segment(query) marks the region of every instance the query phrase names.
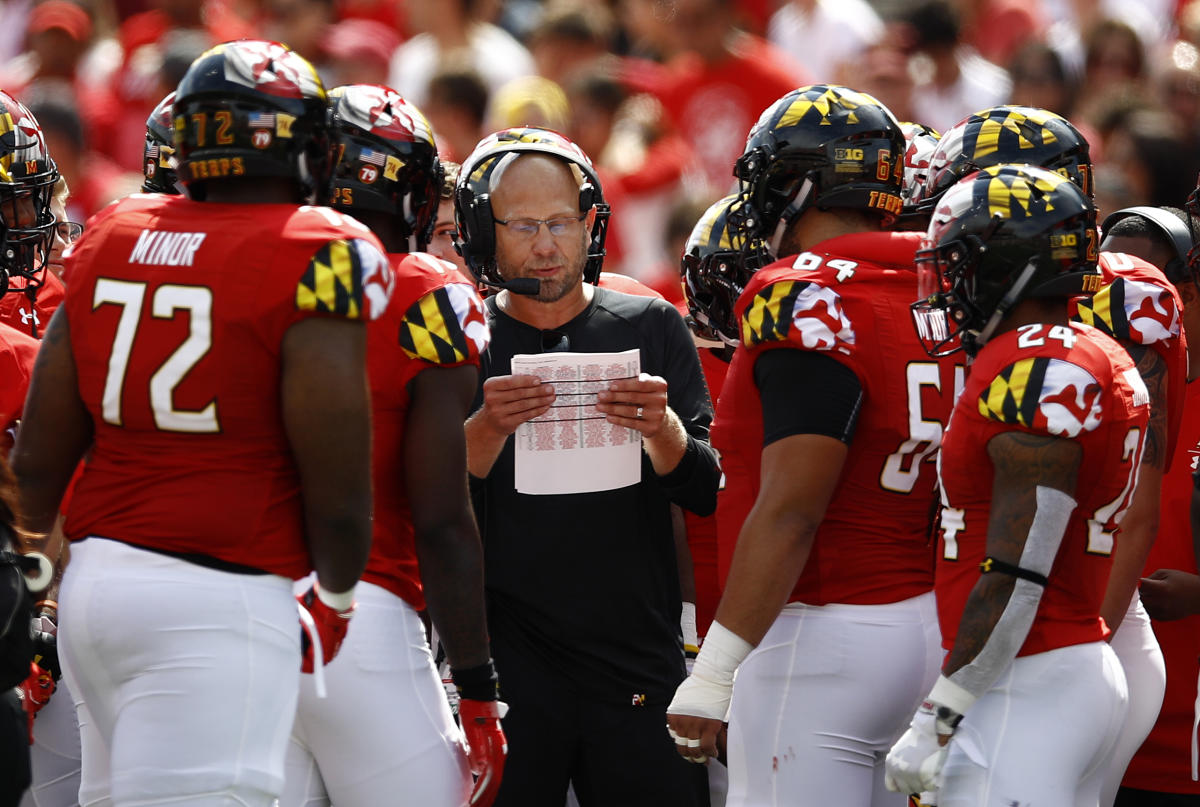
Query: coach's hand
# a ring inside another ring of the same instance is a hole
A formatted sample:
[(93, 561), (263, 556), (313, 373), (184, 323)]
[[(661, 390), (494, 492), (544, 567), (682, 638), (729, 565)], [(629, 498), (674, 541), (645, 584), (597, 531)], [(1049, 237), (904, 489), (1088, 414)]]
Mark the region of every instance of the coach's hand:
[(508, 710), (506, 704), (497, 700), (482, 701), (464, 698), (459, 701), (459, 717), (468, 747), (468, 757), (470, 768), (476, 779), (469, 803), (473, 807), (490, 807), (496, 797), (500, 786), (507, 753), (507, 742), (501, 726), (501, 720)]
[(350, 619), (357, 606), (353, 599), (353, 590), (339, 594), (330, 594), (314, 585), (303, 594), (297, 596), (297, 601), (312, 617), (313, 629), (302, 621), (301, 644), (303, 673), (314, 673), (314, 660), (318, 646), (322, 665), (327, 665), (333, 660), (346, 636)]
[(636, 378), (622, 379), (609, 382), (608, 389), (597, 393), (597, 411), (605, 414), (609, 423), (638, 430), (645, 438), (652, 438), (662, 430), (668, 418), (668, 384), (663, 378), (642, 373)]
[(556, 397), (553, 386), (532, 375), (507, 375), (488, 378), (483, 385), (483, 403), (480, 409), (473, 417), (495, 433), (507, 436), (513, 433), (519, 425), (548, 412)]

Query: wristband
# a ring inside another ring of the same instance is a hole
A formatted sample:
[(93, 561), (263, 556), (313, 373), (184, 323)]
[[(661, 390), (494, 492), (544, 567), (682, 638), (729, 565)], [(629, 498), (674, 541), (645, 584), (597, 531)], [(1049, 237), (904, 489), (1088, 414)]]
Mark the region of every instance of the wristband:
[(699, 643), (696, 619), (696, 607), (695, 603), (684, 601), (682, 605), (680, 625), (685, 654), (696, 655), (699, 651)]
[(714, 620), (709, 629), (693, 669), (693, 675), (713, 682), (732, 686), (734, 673), (739, 665), (753, 649), (752, 645)]
[(965, 715), (977, 698), (961, 686), (945, 676), (941, 674), (930, 692), (927, 699), (937, 706), (944, 706), (949, 708), (960, 715)]
[(56, 601), (48, 599), (38, 600), (34, 605), (35, 609), (49, 609), (57, 612), (58, 608), (58, 604)]
[(354, 604), (355, 585), (346, 591), (339, 593), (334, 593), (327, 590), (318, 584), (314, 585), (316, 594), (323, 604), (337, 612), (343, 612), (351, 608)]
[(499, 697), (498, 677), (493, 662), (490, 658), (486, 663), (471, 668), (461, 669), (450, 668), (451, 679), (460, 697), (465, 700), (486, 701), (496, 701)]

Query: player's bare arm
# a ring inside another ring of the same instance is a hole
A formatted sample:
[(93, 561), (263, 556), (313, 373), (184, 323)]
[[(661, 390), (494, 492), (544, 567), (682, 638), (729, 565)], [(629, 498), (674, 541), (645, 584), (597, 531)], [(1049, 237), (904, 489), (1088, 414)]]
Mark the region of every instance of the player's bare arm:
[[(1010, 431), (996, 436), (987, 444), (995, 475), (987, 541), (987, 556), (1016, 568), (1028, 568), (1026, 549), (1042, 501), (1038, 494), (1038, 488), (1051, 488), (1073, 498), (1082, 450), (1076, 442), (1060, 438)], [(1009, 604), (1018, 576), (1006, 573), (986, 573), (981, 575), (966, 604), (954, 646), (943, 668), (943, 674), (949, 677), (977, 658), (992, 638), (997, 625)], [(1009, 662), (1016, 654), (1030, 627), (1027, 622), (1021, 632), (996, 638), (1004, 643)], [(1007, 665), (995, 666), (997, 673)]]
[(69, 325), (65, 306), (54, 315), (42, 341), (25, 407), (24, 416), (11, 457), (12, 468), (17, 480), (23, 528), (39, 537), (27, 543), (26, 549), (44, 551), (51, 549), (45, 545), (57, 518), (60, 501), (80, 459), (92, 442), (93, 428), (91, 417), (79, 395), (75, 363), (71, 350)]
[(531, 375), (511, 375), (490, 377), (483, 383), (483, 405), (465, 422), (468, 469), (473, 476), (480, 478), (488, 476), (507, 439), (519, 425), (548, 411), (554, 400), (554, 387)]
[(695, 759), (717, 755), (716, 738), (723, 724), (724, 709), (728, 708), (728, 691), (707, 717), (674, 710), (688, 708), (695, 713), (703, 710), (682, 705), (692, 697), (684, 688), (706, 688), (702, 660), (709, 651), (714, 633), (728, 632), (748, 650), (760, 641), (780, 613), (808, 559), (815, 535), (838, 482), (849, 448), (845, 442), (822, 435), (802, 434), (788, 436), (765, 447), (761, 458), (762, 484), (758, 497), (740, 532), (724, 594), (692, 677), (685, 681), (668, 711), (668, 725), (678, 738), (699, 739), (699, 746), (676, 743), (681, 755)]
[(466, 448), (463, 424), (477, 387), (477, 369), (473, 366), (425, 369), (410, 382), (411, 402), (403, 440), (405, 474), (426, 603), (453, 668), (470, 668), (485, 664), (489, 661), (487, 629), (484, 619), (482, 549), (467, 490)]
[(365, 366), (366, 340), (365, 326), (360, 322), (328, 318), (309, 318), (295, 324), (286, 333), (282, 347), (281, 395), (284, 425), (300, 476), (306, 538), (321, 588), (331, 592), (345, 592), (354, 586), (366, 565), (371, 537), (370, 405)]

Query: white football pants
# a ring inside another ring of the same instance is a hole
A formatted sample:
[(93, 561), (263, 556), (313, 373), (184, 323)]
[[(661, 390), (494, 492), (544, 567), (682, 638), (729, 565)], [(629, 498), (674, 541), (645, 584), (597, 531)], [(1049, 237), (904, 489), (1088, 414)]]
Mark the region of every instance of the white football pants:
[(1121, 663), (1126, 678), (1129, 697), (1128, 711), (1117, 742), (1111, 755), (1100, 799), (1100, 807), (1112, 807), (1127, 766), (1156, 723), (1165, 695), (1166, 675), (1164, 659), (1147, 614), (1136, 590), (1128, 610), (1110, 644)]
[(883, 784), (884, 760), (938, 675), (942, 654), (933, 592), (900, 602), (881, 605), (787, 605), (754, 651), (740, 665), (734, 685), (728, 739), (728, 807), (892, 807), (903, 807), (908, 797), (886, 791)]
[(85, 807), (150, 807), (270, 807), (283, 789), (284, 758), (300, 680), (299, 623), (289, 578), (222, 572), (110, 540), (93, 537), (74, 544), (61, 588), (59, 646), (66, 681), (75, 695), (83, 755), (80, 803)]
[(56, 690), (49, 703), (38, 712), (34, 722), (34, 744), (30, 749), (32, 773), (32, 785), (20, 802), (20, 807), (75, 807), (78, 803), (82, 757), (79, 727), (72, 693), (64, 676), (56, 683)]
[(941, 807), (1040, 807), (1096, 807), (1111, 752), (1126, 715), (1128, 696), (1121, 664), (1106, 641), (1070, 646), (1016, 659), (993, 686), (968, 711), (951, 741), (937, 803)]
[(473, 785), (460, 732), (453, 718), (418, 614), (398, 596), (371, 583), (359, 583), (355, 592), (358, 606), (338, 656), (324, 669), (328, 697), (316, 698), (312, 676), (303, 675), (297, 714), (287, 754), (286, 783), (279, 807), (379, 807), (383, 805), (413, 805), (417, 807), (460, 807), (466, 803)]

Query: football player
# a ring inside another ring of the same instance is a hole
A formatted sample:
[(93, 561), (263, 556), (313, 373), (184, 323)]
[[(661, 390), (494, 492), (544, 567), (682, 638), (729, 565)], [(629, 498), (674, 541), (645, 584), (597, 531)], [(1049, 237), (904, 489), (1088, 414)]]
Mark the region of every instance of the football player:
[(888, 787), (908, 794), (937, 789), (940, 807), (1023, 804), (1095, 804), (1128, 703), (1121, 664), (1105, 640), (1109, 632), (1100, 613), (1112, 561), (1115, 530), (1133, 492), (1150, 413), (1150, 396), (1129, 355), (1114, 339), (1092, 327), (1069, 321), (1067, 300), (1098, 284), (1095, 211), (1089, 198), (1068, 179), (1046, 170), (1027, 166), (995, 166), (971, 175), (945, 193), (936, 209), (918, 262), (924, 299), (913, 304), (916, 326), (934, 356), (961, 346), (972, 359), (970, 376), (951, 418), (938, 465), (942, 499), (936, 578), (937, 603), (946, 656), (941, 674), (887, 759)]
[(174, 163), (173, 106), (176, 92), (172, 91), (165, 96), (155, 107), (147, 118), (143, 156), (143, 171), (144, 179), (141, 191), (148, 193), (179, 194), (178, 178)]
[[(300, 667), (319, 674), (344, 639), (370, 540), (370, 419), (363, 321), (384, 312), (391, 289), (390, 269), (380, 243), (362, 224), (312, 202), (326, 198), (330, 155), (326, 94), (311, 64), (278, 43), (244, 40), (213, 47), (193, 63), (179, 85), (173, 112), (179, 178), (191, 197), (135, 194), (99, 213), (69, 256), (70, 292), (46, 333), (13, 457), (27, 529), (49, 531), (66, 484), (85, 451), (89, 460), (68, 506), (66, 530), (73, 552), (62, 582), (61, 662), (78, 707), (84, 748), (80, 802), (272, 805), (282, 790), (286, 747), (299, 687)], [(302, 596), (301, 631), (291, 584), (314, 568), (318, 582)]]
[[(1163, 698), (1165, 677), (1162, 655), (1137, 591), (1137, 583), (1156, 532), (1162, 478), (1174, 450), (1183, 411), (1187, 366), (1180, 321), (1181, 302), (1178, 291), (1159, 269), (1137, 256), (1101, 250), (1098, 268), (1103, 282), (1090, 285), (1074, 317), (1116, 337), (1135, 361), (1152, 398), (1152, 415), (1135, 494), (1123, 523), (1101, 614), (1114, 632), (1110, 640), (1122, 663), (1129, 685), (1130, 705), (1100, 804), (1111, 805), (1126, 765), (1153, 726)], [(929, 177), (918, 196), (917, 208), (929, 215), (949, 186), (979, 168), (1006, 163), (1027, 163), (1046, 168), (1070, 180), (1092, 198), (1092, 170), (1088, 143), (1068, 120), (1046, 110), (1017, 106), (999, 106), (971, 115), (946, 132), (930, 160)]]
[[(326, 673), (329, 697), (318, 699), (312, 681), (303, 682), (289, 754), (282, 807), (328, 805), (372, 807), (394, 801), (397, 793), (420, 805), (489, 804), (500, 782), (505, 755), (495, 674), (489, 655), (483, 601), (482, 550), (468, 498), (463, 424), (476, 390), (479, 355), (490, 340), (482, 303), (471, 281), (449, 264), (426, 253), (438, 208), (441, 172), (431, 128), (419, 110), (387, 87), (352, 84), (330, 92), (336, 160), (332, 184), (332, 205), (372, 227), (388, 251), (397, 285), (386, 313), (368, 327), (368, 360), (373, 416), (374, 518), (372, 552), (356, 595), (359, 604), (352, 633)], [(419, 612), (426, 608), (445, 650), (460, 697), (459, 712), (469, 745), (470, 767), (480, 777), (474, 795), (466, 756), (432, 659)]]
[(42, 130), (31, 112), (13, 96), (0, 89), (0, 218), (7, 229), (7, 237), (0, 255), (0, 263), (8, 277), (6, 293), (0, 296), (0, 321), (39, 339), (54, 312), (63, 300), (63, 284), (54, 273), (47, 271), (49, 252), (56, 236), (56, 220), (51, 206), (59, 171), (48, 151)]
[[(871, 96), (843, 87), (815, 84), (785, 95), (761, 115), (735, 168), (747, 203), (737, 213), (746, 242), (761, 237), (781, 259), (730, 285), (708, 309), (709, 324), (739, 340), (718, 404), (714, 436), (727, 482), (718, 503), (718, 537), (725, 590), (691, 675), (679, 688), (668, 710), (668, 724), (680, 753), (696, 762), (715, 755), (728, 711), (729, 805), (775, 803), (775, 793), (804, 793), (808, 802), (855, 805), (904, 803), (883, 790), (882, 757), (937, 672), (938, 647), (928, 520), (934, 500), (934, 457), (961, 373), (951, 360), (929, 360), (908, 324), (908, 307), (918, 288), (912, 261), (920, 234), (880, 231), (900, 214), (904, 139), (894, 115)], [(729, 318), (728, 309), (741, 282), (746, 284)]]

